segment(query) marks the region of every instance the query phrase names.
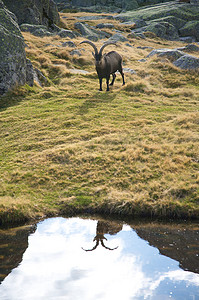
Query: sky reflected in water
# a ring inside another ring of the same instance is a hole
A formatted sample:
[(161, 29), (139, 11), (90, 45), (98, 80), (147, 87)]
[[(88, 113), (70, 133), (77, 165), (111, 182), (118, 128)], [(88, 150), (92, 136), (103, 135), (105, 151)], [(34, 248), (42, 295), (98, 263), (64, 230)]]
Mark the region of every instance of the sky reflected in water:
[[(141, 300), (145, 299), (156, 300), (176, 299), (183, 300), (199, 300), (199, 275), (191, 272), (185, 271), (179, 268), (178, 262), (160, 254), (157, 248), (150, 246), (145, 240), (141, 239), (131, 227), (127, 225), (121, 226), (122, 230), (113, 235), (108, 234), (104, 234), (103, 242), (105, 247), (101, 243), (93, 250), (98, 240), (92, 241), (95, 237), (99, 238), (96, 232), (98, 221), (78, 218), (52, 218), (39, 223), (35, 232), (29, 236), (29, 245), (23, 256), (21, 264), (10, 273), (4, 280), (0, 286), (0, 300), (57, 300), (61, 299), (68, 300), (132, 300), (130, 299)], [(92, 250), (94, 251), (85, 251), (81, 248)], [(107, 248), (113, 249), (117, 247), (117, 249), (111, 251)]]

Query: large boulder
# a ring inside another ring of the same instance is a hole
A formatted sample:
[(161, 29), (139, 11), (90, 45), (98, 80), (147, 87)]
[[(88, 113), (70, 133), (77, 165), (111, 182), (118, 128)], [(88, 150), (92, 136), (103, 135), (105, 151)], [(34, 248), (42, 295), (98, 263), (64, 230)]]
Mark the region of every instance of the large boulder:
[(18, 22), (20, 24), (26, 23), (31, 24), (40, 25), (44, 25), (48, 27), (52, 27), (54, 23), (55, 24), (59, 24), (59, 19), (60, 21), (58, 10), (56, 4), (53, 0), (3, 0), (3, 1), (7, 8), (17, 16)]
[(149, 25), (145, 28), (145, 31), (153, 32), (154, 33), (159, 37), (164, 39), (173, 40), (179, 40), (179, 37), (177, 29), (171, 24), (167, 22), (161, 22), (157, 23), (155, 22)]
[(192, 20), (194, 21), (190, 21), (186, 23), (183, 27), (179, 29), (180, 35), (184, 37), (189, 36), (194, 36), (198, 42), (199, 40), (199, 21), (197, 20)]
[(4, 94), (8, 90), (18, 85), (24, 85), (26, 82), (26, 72), (27, 68), (26, 61), (25, 47), (24, 40), (18, 25), (16, 21), (16, 17), (9, 11), (6, 8), (2, 1), (0, 0), (0, 95)]
[(186, 55), (182, 56), (174, 62), (174, 65), (182, 69), (189, 70), (194, 70), (199, 69), (199, 58), (189, 55)]

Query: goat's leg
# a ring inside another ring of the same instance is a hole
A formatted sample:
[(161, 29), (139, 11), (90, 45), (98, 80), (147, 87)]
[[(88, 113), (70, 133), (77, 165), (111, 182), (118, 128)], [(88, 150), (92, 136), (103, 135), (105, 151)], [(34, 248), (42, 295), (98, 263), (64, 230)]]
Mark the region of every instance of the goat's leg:
[(122, 67), (119, 69), (119, 71), (122, 77), (123, 81), (123, 85), (125, 85), (124, 75)]
[(110, 85), (111, 87), (114, 83), (116, 76), (116, 74), (114, 73), (111, 75), (113, 76), (112, 83), (111, 81)]
[(99, 78), (99, 81), (100, 87), (99, 91), (102, 91), (102, 78)]
[(110, 76), (109, 74), (106, 78), (107, 90), (108, 92), (109, 90), (109, 82)]

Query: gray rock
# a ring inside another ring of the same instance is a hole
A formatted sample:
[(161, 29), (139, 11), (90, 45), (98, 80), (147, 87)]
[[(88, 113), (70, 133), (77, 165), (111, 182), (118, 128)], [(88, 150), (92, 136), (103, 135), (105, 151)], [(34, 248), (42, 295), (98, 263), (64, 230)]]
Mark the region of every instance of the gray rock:
[(84, 21), (82, 20), (86, 21), (93, 20), (108, 19), (113, 19), (113, 16), (101, 15), (98, 15), (94, 16), (85, 16), (79, 17), (76, 19), (80, 20)]
[(136, 74), (136, 71), (130, 68), (123, 68), (123, 72), (125, 73)]
[(189, 43), (196, 42), (196, 39), (194, 37), (188, 36), (186, 37), (180, 37), (180, 41), (181, 41), (185, 43)]
[(177, 50), (191, 52), (199, 52), (199, 47), (197, 45), (193, 44), (189, 44), (184, 47), (177, 48)]
[(79, 22), (75, 23), (75, 29), (79, 30), (80, 34), (84, 36), (90, 36), (94, 35), (97, 36), (93, 31), (90, 26), (87, 25), (83, 23)]
[[(147, 22), (152, 20), (159, 19), (170, 16), (173, 16), (180, 19), (185, 21), (198, 20), (199, 14), (199, 6), (194, 6), (187, 3), (180, 3), (180, 4), (176, 1), (172, 1), (165, 3), (157, 3), (161, 1), (156, 1), (156, 2), (157, 4), (145, 7), (141, 7), (138, 9), (119, 14), (115, 18), (122, 21), (126, 22), (127, 21), (134, 21), (137, 19), (141, 18)], [(155, 4), (155, 1), (151, 2)]]
[(121, 7), (127, 11), (129, 11), (137, 9), (139, 6), (137, 1), (135, 0), (130, 0), (132, 1), (126, 0), (124, 0), (124, 5), (123, 3), (124, 7)]
[(145, 31), (153, 32), (154, 33), (159, 37), (164, 39), (173, 40), (179, 40), (179, 37), (177, 29), (171, 24), (167, 22), (160, 22), (158, 23), (152, 23), (148, 26), (145, 29)]
[(103, 28), (107, 28), (111, 29), (114, 28), (114, 25), (110, 23), (101, 23), (97, 25), (96, 28), (102, 29)]
[(24, 85), (26, 82), (26, 62), (25, 45), (24, 40), (21, 33), (15, 17), (13, 19), (13, 14), (8, 11), (5, 7), (2, 1), (0, 0), (0, 95), (4, 94), (7, 91), (19, 85)]
[(60, 45), (63, 47), (67, 47), (76, 48), (76, 46), (74, 42), (70, 41), (65, 41), (67, 42), (64, 42)]
[(147, 46), (138, 46), (137, 49), (138, 49), (147, 50), (145, 49), (149, 50), (153, 50), (154, 48)]
[(147, 58), (156, 55), (159, 57), (165, 57), (172, 60), (176, 60), (182, 56), (186, 55), (185, 54), (185, 53), (179, 50), (175, 49), (168, 49), (164, 48), (166, 49), (155, 49), (150, 52), (147, 56)]
[(140, 28), (146, 26), (147, 26), (147, 24), (145, 20), (141, 19), (136, 19), (134, 23), (135, 23), (136, 28)]
[(57, 7), (54, 1), (52, 0), (42, 0), (38, 1), (32, 0), (4, 0), (4, 2), (7, 8), (11, 11), (17, 16), (18, 22), (20, 24), (26, 23), (38, 25), (44, 25), (51, 28), (52, 24), (59, 24), (60, 19)]
[(166, 22), (172, 25), (178, 30), (185, 25), (187, 21), (177, 17), (173, 16), (168, 16), (164, 17), (152, 20), (152, 21), (149, 22), (152, 23), (159, 23)]
[(79, 31), (83, 37), (84, 36), (93, 41), (97, 41), (99, 39), (109, 38), (112, 35), (110, 34), (100, 30), (99, 31), (88, 25), (80, 22), (76, 22), (78, 23), (75, 23), (75, 29), (79, 30)]
[(39, 25), (25, 24), (21, 24), (20, 27), (21, 31), (25, 32), (29, 32), (34, 35), (37, 36), (41, 37), (46, 36), (52, 36), (53, 34), (52, 32), (48, 31), (47, 27), (43, 25)]
[(198, 69), (199, 67), (199, 58), (189, 55), (186, 55), (182, 56), (178, 59), (175, 62), (174, 60), (174, 65), (182, 69), (191, 70)]
[(71, 38), (71, 39), (76, 37), (78, 35), (71, 30), (67, 30), (63, 29), (61, 30), (57, 33), (61, 38), (63, 38), (67, 37)]
[(81, 56), (82, 54), (80, 50), (76, 49), (75, 49), (71, 51), (70, 54), (70, 55), (75, 56), (73, 55)]
[(89, 74), (89, 72), (85, 70), (77, 69), (73, 68), (75, 69), (69, 69), (70, 73), (76, 74), (80, 74), (84, 75)]
[(110, 38), (109, 37), (109, 41), (121, 42), (125, 42), (129, 40), (123, 35), (119, 33), (117, 33), (115, 34)]
[(131, 32), (131, 33), (127, 35), (127, 38), (132, 39), (138, 39), (138, 37), (136, 33), (135, 32)]
[[(65, 8), (72, 8), (76, 7), (82, 11), (97, 12), (106, 11), (110, 12), (111, 11), (121, 12), (121, 10), (132, 10), (138, 8), (138, 2), (135, 0), (73, 0), (67, 1), (69, 0), (63, 0), (66, 4)], [(60, 2), (60, 0), (55, 0), (56, 2)]]
[(137, 37), (142, 39), (146, 39), (146, 36), (142, 33), (137, 33)]
[(194, 21), (190, 21), (188, 22), (181, 28), (179, 30), (180, 35), (185, 37), (188, 36), (194, 36), (198, 42), (199, 40), (199, 21), (195, 20)]
[(29, 86), (33, 86), (34, 84), (34, 69), (32, 64), (30, 60), (28, 59), (26, 59), (26, 82)]
[(33, 75), (34, 77), (34, 81), (36, 81), (40, 86), (47, 85), (48, 81), (46, 77), (44, 75), (39, 69), (35, 68), (34, 67), (34, 71)]

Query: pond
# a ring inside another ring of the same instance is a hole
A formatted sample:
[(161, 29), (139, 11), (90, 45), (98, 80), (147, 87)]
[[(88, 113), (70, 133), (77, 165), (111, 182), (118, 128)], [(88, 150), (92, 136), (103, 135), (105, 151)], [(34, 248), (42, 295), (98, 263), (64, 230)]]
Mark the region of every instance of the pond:
[(182, 300), (199, 300), (199, 269), (198, 242), (199, 232), (197, 224), (168, 224), (149, 222), (150, 223), (130, 222), (126, 223), (118, 221), (100, 219), (72, 218), (62, 218), (58, 217), (44, 220), (36, 225), (0, 230), (0, 300), (32, 300), (49, 299), (57, 300), (61, 299), (68, 300), (129, 300), (133, 299), (138, 300), (148, 299), (155, 300), (177, 299)]

